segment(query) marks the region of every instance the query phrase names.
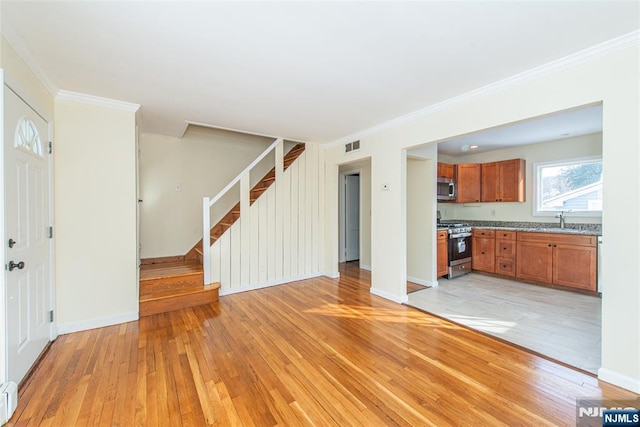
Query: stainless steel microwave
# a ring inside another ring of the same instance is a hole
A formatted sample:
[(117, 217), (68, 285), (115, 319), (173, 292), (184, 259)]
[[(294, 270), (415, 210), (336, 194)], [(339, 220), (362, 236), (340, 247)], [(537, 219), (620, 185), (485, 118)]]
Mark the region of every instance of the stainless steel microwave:
[(456, 199), (456, 184), (453, 179), (438, 177), (437, 180), (437, 201), (443, 201), (447, 200), (452, 201)]

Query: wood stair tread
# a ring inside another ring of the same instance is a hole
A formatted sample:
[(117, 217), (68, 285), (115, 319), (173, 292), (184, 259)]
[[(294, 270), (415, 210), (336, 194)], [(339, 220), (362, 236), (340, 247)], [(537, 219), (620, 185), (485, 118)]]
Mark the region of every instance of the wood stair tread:
[(171, 263), (145, 265), (141, 266), (140, 275), (140, 283), (150, 280), (163, 279), (184, 276), (203, 274), (202, 265), (195, 260), (190, 261)]
[(175, 289), (169, 289), (155, 292), (141, 297), (139, 304), (139, 314), (141, 317), (178, 310), (186, 308), (215, 303), (219, 300), (220, 283), (215, 283), (208, 285), (191, 286)]
[(209, 285), (192, 286), (181, 288), (175, 288), (167, 290), (156, 292), (146, 295), (140, 297), (140, 303), (151, 301), (155, 301), (163, 299), (195, 294), (205, 292), (210, 292), (220, 289), (220, 283), (214, 283)]

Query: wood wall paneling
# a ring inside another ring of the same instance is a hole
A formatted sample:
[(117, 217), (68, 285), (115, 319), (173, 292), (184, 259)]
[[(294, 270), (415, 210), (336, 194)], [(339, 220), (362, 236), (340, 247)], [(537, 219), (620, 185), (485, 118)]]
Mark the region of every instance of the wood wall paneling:
[[(320, 258), (321, 228), (319, 222), (322, 216), (321, 201), (323, 196), (321, 190), (323, 169), (320, 164), (320, 148), (310, 145), (290, 167), (280, 173), (276, 173), (276, 181), (251, 205), (245, 208), (241, 200), (241, 217), (216, 243), (216, 249), (211, 251), (212, 263), (218, 271), (213, 277), (219, 278), (222, 293), (232, 293), (262, 285), (319, 273), (321, 262)], [(247, 182), (241, 181), (241, 192), (246, 190)]]
[(298, 173), (299, 167), (299, 162), (295, 162), (288, 170), (291, 174), (291, 222), (290, 226), (291, 238), (291, 242), (290, 246), (291, 250), (291, 276), (294, 277), (299, 274), (299, 265), (298, 261), (299, 251), (298, 243), (299, 227), (298, 229), (299, 219), (298, 205), (299, 195), (299, 188), (300, 182)]
[(266, 197), (260, 197), (256, 202), (259, 206), (259, 212), (258, 210), (259, 220), (258, 245), (259, 247), (259, 258), (258, 262), (259, 266), (259, 278), (258, 282), (262, 283), (268, 280), (267, 270), (268, 260), (268, 241), (267, 243), (268, 235), (268, 218), (267, 216), (268, 202)]
[(276, 219), (277, 212), (276, 205), (276, 195), (277, 183), (269, 188), (263, 196), (267, 203), (267, 277), (267, 281), (274, 281), (276, 278)]
[(306, 153), (304, 153), (298, 158), (299, 168), (299, 178), (300, 182), (299, 189), (299, 196), (297, 209), (298, 215), (298, 223), (299, 227), (298, 236), (298, 274), (305, 274), (305, 248), (306, 216), (305, 208), (306, 206), (306, 188), (305, 184), (306, 170)]

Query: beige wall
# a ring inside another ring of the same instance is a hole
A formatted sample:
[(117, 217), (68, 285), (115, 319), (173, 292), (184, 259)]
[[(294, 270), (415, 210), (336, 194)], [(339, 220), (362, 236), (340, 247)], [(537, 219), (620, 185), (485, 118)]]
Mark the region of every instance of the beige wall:
[(408, 158), (406, 183), (407, 187), (406, 205), (407, 223), (407, 279), (417, 283), (432, 286), (436, 284), (436, 250), (434, 234), (435, 230), (435, 220), (433, 215), (435, 194), (433, 177), (436, 173), (436, 161), (432, 159), (416, 159)]
[[(636, 310), (640, 302), (640, 271), (636, 267), (640, 261), (640, 246), (628, 243), (640, 240), (640, 223), (632, 219), (640, 217), (640, 133), (637, 119), (640, 115), (639, 96), (639, 49), (637, 43), (610, 54), (527, 80), (470, 98), (434, 111), (419, 118), (389, 127), (361, 139), (361, 150), (350, 161), (370, 157), (372, 168), (372, 293), (397, 301), (406, 300), (406, 251), (407, 243), (406, 224), (407, 218), (406, 187), (407, 171), (405, 150), (412, 147), (580, 106), (602, 102), (604, 106), (603, 118), (604, 208), (602, 219), (604, 235), (602, 269), (606, 292), (602, 301), (602, 367), (599, 372), (600, 379), (640, 392), (640, 311)], [(347, 161), (340, 144), (327, 148), (326, 204), (336, 199), (330, 194), (337, 194), (337, 166)], [(335, 269), (337, 264), (337, 233), (325, 238), (325, 270)], [(327, 206), (326, 230), (337, 230), (335, 217), (328, 217), (338, 210)], [(381, 191), (382, 184), (389, 185), (390, 191)]]
[[(475, 203), (471, 204), (451, 203), (438, 203), (438, 207), (444, 219), (512, 221), (555, 222), (554, 215), (538, 216), (533, 216), (533, 189), (534, 185), (533, 168), (535, 163), (602, 155), (602, 133), (588, 135), (521, 146), (455, 158), (452, 163), (479, 163), (521, 158), (526, 160), (526, 197), (524, 203)], [(567, 217), (567, 223), (601, 223), (601, 216), (578, 217), (569, 213)]]
[(135, 112), (55, 98), (55, 117), (54, 161), (55, 169), (55, 244), (58, 329), (63, 333), (136, 319), (138, 315), (137, 253), (136, 246), (136, 145)]
[[(140, 135), (140, 182), (142, 203), (141, 208), (141, 258), (147, 258), (183, 255), (202, 237), (202, 198), (214, 196), (222, 189), (272, 143), (272, 139), (198, 127), (188, 129), (183, 138), (177, 138), (145, 133)], [(216, 223), (239, 199), (239, 186), (235, 187), (212, 211), (212, 224)], [(253, 183), (257, 182), (274, 164), (272, 154), (252, 173)]]
[(52, 122), (54, 114), (54, 101), (52, 95), (38, 78), (29, 68), (11, 45), (6, 41), (4, 37), (0, 37), (1, 41), (0, 48), (0, 66), (4, 71), (4, 82), (16, 92), (48, 122)]

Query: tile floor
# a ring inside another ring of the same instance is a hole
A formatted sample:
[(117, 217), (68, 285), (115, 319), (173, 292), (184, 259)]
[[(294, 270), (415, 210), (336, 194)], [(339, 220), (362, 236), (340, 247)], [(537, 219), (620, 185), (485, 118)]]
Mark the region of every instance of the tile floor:
[(440, 279), (438, 287), (428, 288), (411, 293), (407, 304), (532, 350), (549, 357), (595, 374), (600, 366), (601, 348), (601, 298), (479, 274), (471, 273), (451, 280)]

